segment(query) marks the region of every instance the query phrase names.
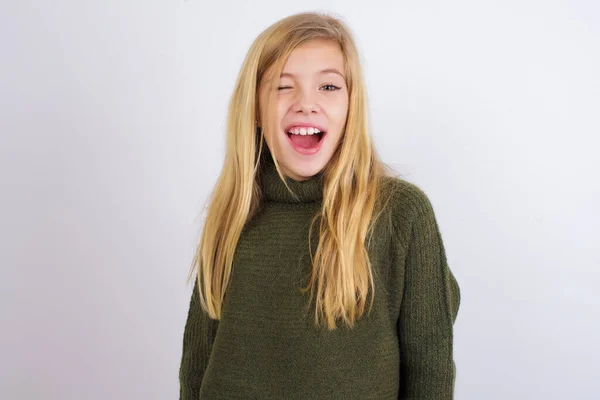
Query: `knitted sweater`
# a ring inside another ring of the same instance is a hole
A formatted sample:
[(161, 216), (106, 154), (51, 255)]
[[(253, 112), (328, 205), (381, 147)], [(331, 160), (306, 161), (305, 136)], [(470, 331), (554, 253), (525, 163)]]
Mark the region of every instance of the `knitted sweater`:
[(288, 183), (300, 198), (295, 200), (280, 180), (274, 165), (269, 161), (259, 170), (265, 200), (259, 212), (243, 229), (236, 251), (230, 283), (227, 289), (220, 321), (210, 319), (200, 307), (197, 282), (193, 289), (183, 337), (183, 351), (179, 372), (180, 400), (280, 399), (285, 400), (313, 399), (342, 400), (388, 399), (435, 400), (452, 399), (456, 372), (453, 356), (453, 328), (460, 302), (459, 286), (447, 264), (442, 238), (431, 203), (423, 191), (415, 185), (397, 177), (384, 177), (385, 185), (394, 189), (392, 200), (387, 209), (387, 219), (381, 216), (368, 251), (373, 270), (375, 287), (373, 307), (369, 315), (370, 296), (365, 313), (351, 330), (340, 322), (336, 330), (314, 328), (314, 315), (305, 312), (309, 294), (302, 294), (299, 289), (307, 284), (311, 269), (308, 242), (310, 220), (321, 208), (323, 191), (321, 173), (303, 182), (286, 177)]

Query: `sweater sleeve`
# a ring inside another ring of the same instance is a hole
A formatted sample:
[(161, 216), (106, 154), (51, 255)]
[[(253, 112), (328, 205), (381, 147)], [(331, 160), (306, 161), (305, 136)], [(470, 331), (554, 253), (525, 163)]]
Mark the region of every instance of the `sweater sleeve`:
[(219, 321), (211, 319), (205, 311), (201, 307), (198, 288), (198, 281), (196, 278), (195, 283), (192, 293), (186, 322), (183, 337), (183, 347), (180, 367), (179, 371), (180, 393), (180, 400), (197, 400), (199, 397), (202, 380), (207, 367), (214, 339)]
[(431, 203), (423, 191), (415, 190), (420, 196), (413, 202), (415, 213), (408, 235), (408, 245), (406, 250), (404, 288), (397, 328), (400, 342), (400, 400), (453, 400), (456, 370), (453, 355), (453, 325), (456, 319), (460, 302), (460, 291), (457, 281), (448, 266), (441, 234)]

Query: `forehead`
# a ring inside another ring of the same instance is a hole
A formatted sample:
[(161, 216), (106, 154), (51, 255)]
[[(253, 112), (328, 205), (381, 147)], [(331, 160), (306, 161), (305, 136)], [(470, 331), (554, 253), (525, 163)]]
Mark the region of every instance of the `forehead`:
[(324, 69), (335, 68), (342, 72), (344, 67), (344, 57), (339, 45), (332, 41), (314, 40), (303, 44), (295, 48), (287, 59), (282, 72), (292, 74), (297, 74), (301, 75), (307, 73), (313, 73)]

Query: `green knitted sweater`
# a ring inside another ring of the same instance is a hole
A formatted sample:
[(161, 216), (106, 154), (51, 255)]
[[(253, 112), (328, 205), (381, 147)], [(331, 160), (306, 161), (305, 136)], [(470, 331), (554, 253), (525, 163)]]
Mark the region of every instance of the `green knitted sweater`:
[(322, 207), (322, 174), (302, 182), (286, 178), (292, 189), (300, 196), (295, 200), (280, 180), (272, 162), (266, 162), (259, 172), (265, 200), (259, 212), (243, 229), (235, 254), (232, 275), (226, 294), (221, 321), (209, 319), (200, 306), (197, 283), (193, 290), (183, 337), (183, 351), (179, 372), (180, 400), (280, 399), (285, 400), (307, 399), (348, 400), (382, 399), (445, 400), (453, 398), (456, 369), (453, 357), (453, 328), (460, 302), (459, 286), (447, 264), (442, 238), (431, 203), (423, 191), (415, 185), (397, 177), (385, 177), (383, 186), (394, 190), (385, 215), (379, 218), (368, 250), (373, 269), (375, 286), (373, 310), (365, 312), (352, 330), (340, 322), (336, 330), (314, 328), (314, 315), (305, 312), (309, 294), (302, 294), (299, 289), (307, 284), (311, 266), (308, 251), (309, 220)]

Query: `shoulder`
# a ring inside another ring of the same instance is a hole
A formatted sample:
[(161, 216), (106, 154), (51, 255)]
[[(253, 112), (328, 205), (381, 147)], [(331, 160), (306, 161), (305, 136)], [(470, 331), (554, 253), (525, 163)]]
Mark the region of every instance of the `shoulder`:
[(406, 238), (410, 235), (410, 231), (413, 225), (418, 218), (434, 218), (434, 212), (432, 204), (428, 195), (421, 187), (402, 178), (397, 176), (385, 175), (381, 181), (381, 199), (385, 202), (385, 206), (388, 210), (388, 215), (397, 234)]
[(384, 176), (382, 179), (381, 189), (383, 194), (388, 196), (390, 201), (389, 205), (395, 217), (400, 219), (411, 218), (420, 214), (433, 211), (431, 202), (426, 192), (419, 186), (400, 177), (394, 176)]

